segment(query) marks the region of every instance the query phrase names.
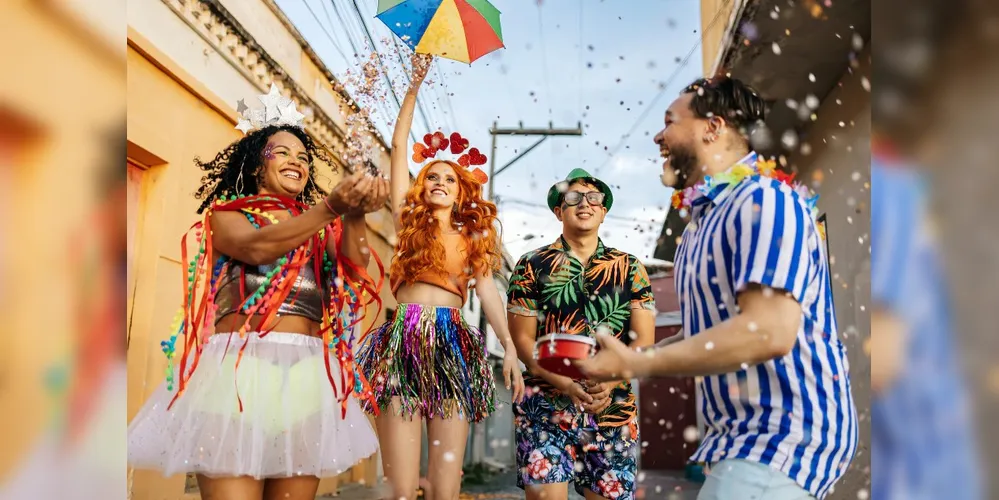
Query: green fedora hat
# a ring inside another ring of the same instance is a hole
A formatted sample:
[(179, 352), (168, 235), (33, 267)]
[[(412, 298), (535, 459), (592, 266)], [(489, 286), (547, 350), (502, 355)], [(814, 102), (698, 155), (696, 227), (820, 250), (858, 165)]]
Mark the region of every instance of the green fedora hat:
[[(584, 180), (596, 186), (605, 196), (604, 207), (609, 210), (613, 203), (613, 195), (608, 185), (581, 168), (574, 168), (567, 176), (564, 181), (554, 184), (549, 190), (547, 197), (547, 202), (550, 209), (554, 212), (555, 207), (559, 205), (562, 196), (568, 185), (577, 180)], [(566, 184), (560, 191), (559, 184)]]

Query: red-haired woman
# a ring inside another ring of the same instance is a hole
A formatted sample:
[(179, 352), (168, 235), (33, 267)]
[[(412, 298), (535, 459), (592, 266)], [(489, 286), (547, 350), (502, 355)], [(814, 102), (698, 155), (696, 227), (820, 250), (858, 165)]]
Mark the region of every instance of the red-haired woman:
[[(429, 496), (432, 500), (458, 498), (464, 451), (470, 422), (478, 422), (494, 410), (494, 382), (486, 356), (486, 335), (464, 322), (461, 312), (469, 287), (475, 286), (486, 317), (505, 347), (503, 370), (506, 386), (512, 389), (514, 402), (523, 395), (523, 381), (506, 322), (504, 304), (492, 278), (501, 261), (496, 206), (482, 198), (481, 191), (486, 175), (479, 169), (467, 169), (485, 163), (485, 157), (463, 139), (456, 132), (447, 137), (438, 131), (414, 146), (414, 162), (425, 163), (410, 188), (407, 146), (418, 90), (433, 59), (416, 54), (411, 86), (402, 105), (393, 135), (391, 165), (391, 197), (399, 243), (390, 271), (392, 290), (399, 304), (395, 317), (370, 335), (358, 358), (372, 385), (380, 412), (376, 420), (385, 476), (393, 488), (393, 498), (417, 498), (423, 419), (427, 422), (429, 446)], [(454, 162), (437, 157), (446, 151), (461, 156)]]

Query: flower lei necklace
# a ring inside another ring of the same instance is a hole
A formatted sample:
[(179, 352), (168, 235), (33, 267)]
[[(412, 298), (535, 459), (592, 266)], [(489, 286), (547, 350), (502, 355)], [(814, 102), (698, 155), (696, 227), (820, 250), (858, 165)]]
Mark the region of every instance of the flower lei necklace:
[(671, 199), (673, 209), (682, 209), (689, 212), (694, 200), (711, 192), (715, 187), (728, 184), (733, 185), (740, 183), (747, 177), (756, 176), (774, 179), (788, 186), (802, 198), (810, 210), (814, 219), (818, 215), (817, 202), (819, 196), (815, 194), (806, 186), (795, 179), (796, 173), (788, 174), (777, 169), (776, 161), (760, 158), (756, 153), (752, 153), (727, 170), (714, 176), (705, 176), (703, 180), (696, 185), (680, 190), (675, 190)]

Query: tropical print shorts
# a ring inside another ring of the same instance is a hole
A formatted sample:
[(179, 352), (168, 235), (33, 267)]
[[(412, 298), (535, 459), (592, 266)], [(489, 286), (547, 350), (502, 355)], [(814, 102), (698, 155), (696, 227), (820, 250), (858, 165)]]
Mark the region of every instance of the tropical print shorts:
[[(518, 485), (522, 489), (531, 485), (573, 482), (577, 492), (582, 495), (586, 488), (608, 499), (634, 500), (637, 467), (638, 437), (637, 417), (633, 417), (623, 422), (614, 419), (602, 418), (611, 408), (598, 415), (584, 413), (574, 407), (568, 397), (548, 391), (530, 390), (523, 403), (514, 405), (517, 447)], [(627, 387), (612, 390), (611, 396), (615, 402), (633, 401), (634, 396)]]

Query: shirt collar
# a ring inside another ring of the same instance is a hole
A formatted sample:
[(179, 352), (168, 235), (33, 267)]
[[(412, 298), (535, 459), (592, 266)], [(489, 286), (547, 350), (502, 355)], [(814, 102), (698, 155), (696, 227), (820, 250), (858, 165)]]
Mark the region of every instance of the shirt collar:
[[(554, 249), (555, 248), (561, 249), (565, 253), (571, 253), (571, 248), (564, 236), (560, 235), (559, 239), (553, 245)], [(605, 251), (605, 247), (601, 239), (598, 237), (597, 247), (592, 257), (598, 257), (603, 255)]]
[[(692, 202), (692, 206), (702, 205), (710, 202), (716, 205), (720, 205), (732, 190), (733, 185), (728, 181), (724, 175), (717, 175), (716, 179), (711, 176), (706, 176), (703, 183), (696, 187), (698, 194), (697, 198)], [(740, 159), (722, 173), (729, 173), (737, 165), (747, 165), (754, 170), (758, 157), (758, 153), (754, 151), (750, 151), (747, 155)]]

